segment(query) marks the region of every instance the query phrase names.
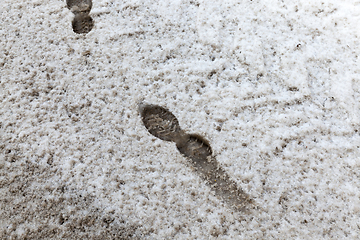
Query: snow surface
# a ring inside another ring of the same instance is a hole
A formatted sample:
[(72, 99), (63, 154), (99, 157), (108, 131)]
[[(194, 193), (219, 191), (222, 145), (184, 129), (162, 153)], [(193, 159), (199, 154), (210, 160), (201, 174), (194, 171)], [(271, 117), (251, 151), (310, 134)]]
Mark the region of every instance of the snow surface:
[[(67, 8), (65, 0), (2, 0), (0, 12), (0, 239), (7, 239), (315, 239), (357, 239), (360, 234), (360, 110), (360, 79), (358, 63), (360, 24), (360, 1), (322, 1), (300, 0), (296, 1), (174, 0), (153, 1), (141, 0), (94, 0), (90, 14), (95, 26), (88, 34), (75, 34), (72, 28), (73, 13)], [(149, 134), (142, 122), (138, 110), (141, 101), (166, 107), (177, 117), (182, 128), (190, 133), (196, 133), (208, 139), (217, 160), (237, 184), (252, 197), (259, 209), (248, 214), (234, 211), (221, 201), (192, 169), (173, 143), (160, 140)]]

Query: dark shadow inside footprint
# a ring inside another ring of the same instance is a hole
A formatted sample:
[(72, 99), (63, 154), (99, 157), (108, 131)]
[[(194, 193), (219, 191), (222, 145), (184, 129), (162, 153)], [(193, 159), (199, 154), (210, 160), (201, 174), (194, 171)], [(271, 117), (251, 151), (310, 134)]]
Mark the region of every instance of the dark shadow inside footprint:
[(165, 141), (176, 141), (176, 140), (182, 132), (180, 128), (179, 123), (175, 116), (168, 110), (162, 107), (154, 105), (140, 105), (139, 109), (142, 117), (142, 120), (149, 133), (158, 138)]
[(94, 25), (94, 23), (92, 19), (88, 14), (84, 13), (78, 13), (80, 14), (76, 14), (72, 22), (73, 31), (78, 34), (84, 34), (89, 33), (92, 29)]

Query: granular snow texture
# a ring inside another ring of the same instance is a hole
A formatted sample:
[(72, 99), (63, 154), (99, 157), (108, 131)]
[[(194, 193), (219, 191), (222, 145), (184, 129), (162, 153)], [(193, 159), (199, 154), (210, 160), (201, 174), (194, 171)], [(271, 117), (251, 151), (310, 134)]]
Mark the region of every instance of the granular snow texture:
[[(360, 2), (356, 0), (293, 1), (179, 0), (150, 1), (146, 0), (72, 0), (2, 0), (0, 13), (0, 239), (357, 239), (360, 234), (360, 76), (358, 60), (360, 53)], [(142, 120), (138, 105), (143, 103), (156, 105), (168, 109), (177, 119), (183, 131), (207, 139), (213, 157), (239, 189), (249, 196), (255, 206), (251, 211), (236, 211), (228, 205), (198, 173), (186, 156), (180, 153), (174, 141), (164, 141), (149, 133)]]

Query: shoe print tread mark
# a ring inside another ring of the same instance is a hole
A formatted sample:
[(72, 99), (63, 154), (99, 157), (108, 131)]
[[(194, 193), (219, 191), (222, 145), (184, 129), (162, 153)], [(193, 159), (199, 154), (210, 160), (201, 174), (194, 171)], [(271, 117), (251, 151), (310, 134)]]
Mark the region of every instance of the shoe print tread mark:
[(92, 6), (92, 0), (68, 0), (66, 1), (67, 7), (75, 14), (72, 24), (73, 31), (78, 34), (86, 34), (90, 32), (94, 26), (94, 22), (92, 19), (89, 14), (91, 10)]
[(78, 34), (85, 34), (90, 32), (94, 25), (94, 23), (92, 19), (88, 14), (84, 13), (80, 13), (76, 14), (72, 22), (73, 31)]
[(176, 117), (170, 112), (166, 109), (162, 107), (154, 105), (140, 105), (140, 111), (142, 118), (142, 120), (149, 133), (158, 138), (165, 141), (172, 141), (176, 142), (176, 139), (179, 138), (183, 131), (180, 128), (179, 123)]
[(80, 12), (85, 12), (89, 13), (92, 7), (92, 1), (90, 0), (67, 0), (66, 2), (67, 6), (73, 13)]
[(162, 107), (156, 105), (140, 104), (140, 112), (144, 124), (148, 131), (154, 136), (163, 140), (175, 142), (180, 153), (189, 159), (194, 171), (206, 182), (219, 198), (229, 205), (237, 210), (245, 212), (250, 208), (254, 208), (253, 202), (249, 195), (244, 192), (241, 188), (238, 188), (236, 183), (232, 180), (226, 172), (219, 164), (214, 156), (212, 156), (212, 150), (208, 141), (202, 137), (196, 134), (187, 134), (182, 130), (176, 117), (168, 110)]

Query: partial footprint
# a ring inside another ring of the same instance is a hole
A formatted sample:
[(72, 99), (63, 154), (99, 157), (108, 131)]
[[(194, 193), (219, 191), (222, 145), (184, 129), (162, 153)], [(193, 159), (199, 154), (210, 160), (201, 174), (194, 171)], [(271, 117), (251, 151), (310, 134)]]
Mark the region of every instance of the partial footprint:
[(238, 188), (236, 184), (221, 167), (214, 156), (212, 156), (212, 150), (209, 142), (200, 136), (195, 134), (187, 134), (181, 129), (178, 121), (174, 115), (168, 110), (162, 107), (155, 105), (151, 105), (141, 104), (139, 108), (143, 122), (148, 131), (154, 136), (163, 140), (175, 142), (179, 152), (188, 158), (196, 173), (208, 184), (218, 197), (231, 206), (240, 211), (246, 211), (250, 208), (254, 207), (252, 199), (242, 189)]
[(66, 3), (68, 7), (73, 13), (80, 12), (85, 12), (89, 13), (92, 7), (92, 1), (90, 0), (67, 0)]
[(67, 7), (75, 14), (75, 16), (72, 22), (73, 31), (78, 34), (84, 34), (89, 33), (92, 29), (94, 25), (94, 23), (92, 19), (89, 15), (90, 11), (92, 7), (92, 0), (67, 0), (66, 3), (67, 3)]
[(75, 15), (75, 16), (72, 23), (73, 31), (78, 34), (84, 34), (89, 33), (92, 29), (94, 25), (92, 18), (87, 14), (85, 13), (79, 13)]
[(182, 134), (182, 130), (180, 128), (179, 123), (176, 117), (170, 112), (166, 109), (162, 107), (154, 105), (140, 105), (139, 107), (140, 113), (142, 117), (142, 120), (145, 126), (152, 135), (162, 140), (169, 141), (174, 141)]

